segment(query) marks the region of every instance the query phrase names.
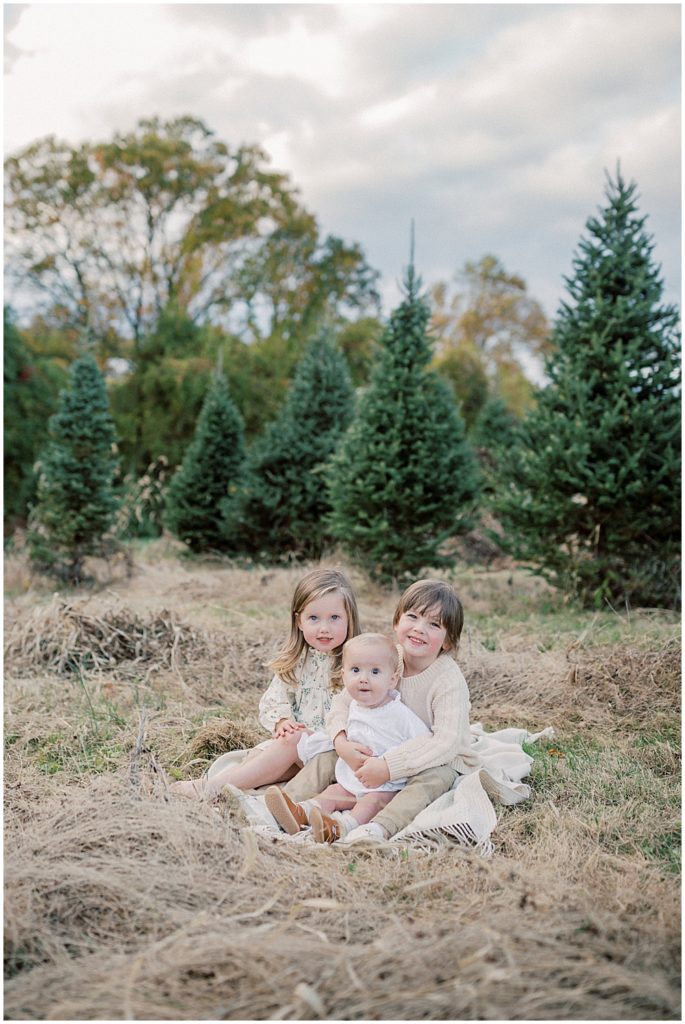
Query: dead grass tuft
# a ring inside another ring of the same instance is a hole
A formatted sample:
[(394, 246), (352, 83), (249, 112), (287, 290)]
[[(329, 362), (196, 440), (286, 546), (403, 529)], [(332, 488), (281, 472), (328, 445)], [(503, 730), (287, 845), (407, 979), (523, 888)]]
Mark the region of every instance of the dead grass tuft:
[(14, 672), (30, 671), (40, 667), (61, 675), (74, 672), (108, 669), (123, 663), (136, 664), (153, 663), (160, 667), (174, 667), (180, 657), (192, 651), (204, 650), (203, 642), (197, 633), (178, 619), (175, 613), (163, 611), (145, 620), (124, 608), (107, 609), (99, 615), (89, 614), (83, 601), (68, 602), (56, 596), (47, 606), (37, 608), (27, 617), (23, 617), (10, 625), (6, 641), (6, 659)]
[(654, 722), (657, 716), (672, 718), (679, 710), (682, 645), (677, 637), (655, 645), (608, 645), (562, 650), (540, 651), (536, 649), (491, 652), (473, 641), (460, 658), (467, 678), (475, 714), (492, 722), (492, 712), (496, 711), (498, 721), (514, 720), (524, 711), (526, 724), (536, 728), (550, 723), (558, 726), (563, 721), (580, 721), (605, 727), (621, 728), (626, 720), (637, 722)]
[(211, 721), (198, 730), (187, 752), (187, 759), (201, 759), (208, 761), (228, 751), (251, 748), (266, 739), (265, 732), (245, 722), (236, 721), (231, 719), (222, 719)]

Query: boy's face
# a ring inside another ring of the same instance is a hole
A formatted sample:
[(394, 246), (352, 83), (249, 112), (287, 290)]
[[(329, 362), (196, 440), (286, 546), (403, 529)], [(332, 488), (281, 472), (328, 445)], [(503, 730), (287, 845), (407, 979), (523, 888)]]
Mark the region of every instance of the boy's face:
[(385, 646), (378, 644), (356, 644), (349, 650), (345, 649), (343, 660), (342, 676), (345, 687), (350, 696), (362, 706), (372, 708), (380, 706), (390, 701), (389, 691), (395, 688), (398, 682), (398, 677), (391, 662), (391, 655)]
[(420, 611), (415, 607), (402, 613), (395, 627), (396, 637), (403, 651), (406, 664), (418, 670), (422, 670), (429, 667), (442, 651), (448, 649), (446, 628), (442, 626), (439, 607)]

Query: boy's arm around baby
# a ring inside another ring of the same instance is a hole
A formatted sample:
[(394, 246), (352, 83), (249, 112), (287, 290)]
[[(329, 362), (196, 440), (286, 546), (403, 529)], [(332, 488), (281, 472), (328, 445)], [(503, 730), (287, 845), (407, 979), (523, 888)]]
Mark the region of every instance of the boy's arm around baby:
[(478, 758), (470, 753), (471, 741), (469, 718), (470, 702), (467, 684), (461, 671), (451, 656), (443, 654), (429, 669), (417, 676), (403, 678), (399, 687), (403, 702), (415, 712), (431, 729), (430, 735), (409, 740), (384, 754), (391, 780), (411, 777), (429, 769), (443, 765), (450, 765), (460, 772), (467, 773), (477, 766)]

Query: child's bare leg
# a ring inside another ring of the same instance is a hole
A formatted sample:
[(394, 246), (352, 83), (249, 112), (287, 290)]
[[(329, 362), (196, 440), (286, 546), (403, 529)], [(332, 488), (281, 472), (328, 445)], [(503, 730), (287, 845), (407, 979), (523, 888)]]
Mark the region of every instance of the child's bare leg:
[(206, 782), (205, 776), (192, 780), (188, 780), (173, 782), (169, 787), (170, 792), (176, 795), (192, 798), (201, 799), (203, 795)]
[(329, 815), (332, 811), (349, 810), (354, 806), (357, 798), (337, 782), (330, 785), (321, 793), (310, 799), (325, 813)]
[(335, 784), (328, 787), (322, 794), (304, 803), (312, 806), (309, 815), (314, 840), (318, 843), (332, 843), (342, 838), (353, 828), (368, 823), (375, 814), (391, 800), (395, 793), (384, 791), (369, 793), (357, 798), (340, 785)]
[(302, 766), (297, 754), (297, 744), (303, 733), (298, 731), (272, 741), (269, 745), (237, 765), (230, 765), (206, 781), (205, 792), (208, 797), (216, 795), (227, 783), (241, 789), (249, 789), (290, 779)]
[(378, 791), (365, 794), (358, 799), (351, 811), (353, 816), (359, 824), (366, 824), (372, 820), (390, 801), (396, 795), (396, 791)]

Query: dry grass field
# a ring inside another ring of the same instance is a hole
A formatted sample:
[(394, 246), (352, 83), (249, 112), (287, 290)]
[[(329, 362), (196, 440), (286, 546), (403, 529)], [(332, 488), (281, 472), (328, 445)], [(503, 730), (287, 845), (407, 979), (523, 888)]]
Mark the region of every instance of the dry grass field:
[[(452, 845), (430, 853), (408, 846), (391, 852), (311, 847), (268, 841), (247, 830), (229, 799), (210, 805), (168, 800), (150, 782), (157, 764), (180, 777), (200, 772), (210, 757), (262, 737), (256, 718), (257, 701), (269, 678), (264, 666), (286, 628), (291, 590), (302, 569), (251, 570), (185, 559), (162, 541), (136, 548), (134, 573), (78, 592), (55, 594), (46, 583), (32, 578), (19, 554), (5, 562), (5, 1016), (10, 1019), (474, 1020), (676, 1019), (680, 1017), (679, 819), (680, 815), (679, 709), (681, 652), (679, 619), (669, 612), (582, 612), (567, 606), (541, 583), (518, 571), (462, 569), (454, 575), (468, 618), (459, 659), (472, 691), (472, 719), (489, 728), (555, 726), (555, 739), (533, 748), (532, 800), (499, 810), (491, 860)], [(365, 628), (389, 629), (396, 597), (353, 573)]]

